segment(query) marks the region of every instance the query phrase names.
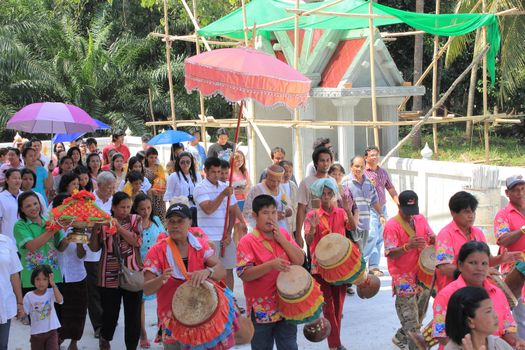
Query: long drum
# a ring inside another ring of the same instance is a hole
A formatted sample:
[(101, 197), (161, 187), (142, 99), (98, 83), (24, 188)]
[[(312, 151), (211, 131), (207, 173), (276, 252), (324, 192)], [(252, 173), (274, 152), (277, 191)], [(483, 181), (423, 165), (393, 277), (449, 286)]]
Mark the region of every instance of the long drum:
[(426, 289), (430, 289), (435, 270), (436, 265), (437, 261), (436, 260), (435, 249), (434, 245), (430, 245), (421, 251), (418, 261), (418, 267), (417, 278), (419, 285)]
[(172, 310), (174, 321), (173, 334), (177, 340), (186, 346), (205, 349), (219, 342), (228, 342), (234, 345), (235, 341), (233, 333), (233, 324), (236, 319), (236, 314), (233, 301), (233, 295), (231, 291), (216, 284), (209, 281), (204, 281), (199, 287), (193, 287), (188, 280), (180, 285), (175, 292), (172, 301)]
[(319, 285), (303, 267), (296, 265), (290, 265), (288, 271), (284, 271), (279, 273), (276, 284), (277, 285), (279, 310), (282, 316), (288, 321), (297, 324), (310, 322), (320, 316), (324, 299), (320, 289)]
[(350, 239), (338, 233), (330, 233), (320, 239), (315, 250), (315, 256), (317, 261), (319, 273), (323, 279), (329, 283), (337, 285), (352, 283), (364, 280), (364, 274), (366, 274), (366, 264), (363, 259), (358, 245), (353, 243)]
[(518, 305), (518, 301), (517, 298), (507, 284), (500, 276), (496, 275), (489, 275), (489, 278), (502, 290), (506, 297), (510, 308), (513, 309)]

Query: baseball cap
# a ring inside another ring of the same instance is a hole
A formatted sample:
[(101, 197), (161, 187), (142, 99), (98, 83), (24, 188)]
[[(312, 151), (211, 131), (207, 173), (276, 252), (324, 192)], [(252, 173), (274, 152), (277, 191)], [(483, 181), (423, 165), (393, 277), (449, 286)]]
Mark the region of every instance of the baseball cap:
[(399, 197), (399, 202), (401, 211), (406, 215), (415, 215), (419, 214), (418, 200), (418, 196), (417, 195), (414, 191), (408, 190), (400, 193), (398, 199)]
[(174, 215), (176, 215), (182, 218), (190, 218), (192, 217), (190, 209), (186, 205), (179, 203), (175, 203), (170, 206), (167, 211), (165, 217), (167, 219)]
[(508, 190), (510, 190), (515, 186), (519, 184), (525, 184), (525, 180), (522, 175), (512, 175), (506, 179), (506, 186)]

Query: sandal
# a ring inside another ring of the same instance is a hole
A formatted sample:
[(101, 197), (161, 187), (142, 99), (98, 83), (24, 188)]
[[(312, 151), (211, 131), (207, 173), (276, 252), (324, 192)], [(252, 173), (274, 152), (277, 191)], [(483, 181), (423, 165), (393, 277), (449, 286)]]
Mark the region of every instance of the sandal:
[(141, 348), (150, 348), (151, 346), (150, 341), (147, 339), (141, 339), (139, 344)]

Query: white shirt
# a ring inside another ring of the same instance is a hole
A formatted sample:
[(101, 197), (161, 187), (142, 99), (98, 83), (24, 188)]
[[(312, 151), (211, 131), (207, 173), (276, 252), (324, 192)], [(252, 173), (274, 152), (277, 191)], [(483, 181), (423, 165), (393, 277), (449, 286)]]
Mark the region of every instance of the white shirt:
[(13, 291), (11, 281), (10, 279), (12, 274), (20, 272), (22, 270), (22, 266), (18, 257), (14, 241), (2, 234), (0, 236), (0, 324), (5, 324), (10, 319), (17, 315), (17, 304), (16, 297)]
[[(169, 202), (173, 197), (178, 196), (182, 196), (187, 197), (194, 194), (195, 186), (202, 181), (201, 175), (198, 173), (196, 173), (196, 182), (194, 183), (189, 175), (183, 175), (182, 173), (174, 172), (168, 177), (167, 182), (167, 188), (163, 198), (164, 201)], [(195, 203), (189, 202), (190, 206), (195, 206)], [(183, 177), (186, 176), (186, 179)]]
[(48, 288), (43, 295), (38, 295), (33, 291), (27, 293), (24, 297), (23, 301), (24, 311), (31, 316), (31, 335), (45, 333), (49, 331), (57, 329), (61, 326), (55, 311), (54, 304), (56, 301), (54, 294), (53, 288)]
[[(208, 236), (210, 240), (221, 240), (223, 235), (226, 212), (227, 198), (225, 197), (219, 207), (210, 215), (206, 214), (199, 204), (209, 200), (213, 200), (218, 197), (221, 192), (227, 187), (227, 184), (219, 181), (217, 185), (213, 185), (208, 179), (205, 179), (196, 186), (193, 194), (197, 207), (197, 218), (199, 225)], [(233, 193), (230, 197), (230, 206), (234, 206), (237, 202)]]
[(43, 166), (47, 169), (48, 166), (50, 161), (49, 157), (48, 157), (45, 155), (41, 153), (39, 159), (39, 160), (43, 162)]
[(0, 218), (1, 222), (0, 229), (1, 234), (5, 235), (11, 239), (14, 242), (13, 228), (15, 224), (19, 219), (18, 214), (18, 195), (15, 196), (7, 190), (3, 190), (0, 194)]
[[(98, 197), (97, 192), (98, 191), (94, 191), (93, 193), (96, 199), (95, 198), (95, 203), (103, 210), (107, 213), (111, 215), (112, 200), (112, 196), (105, 202), (104, 202)], [(100, 260), (101, 254), (101, 250), (94, 252), (90, 250), (87, 246), (86, 253), (86, 257), (85, 255), (84, 261), (89, 262), (99, 262)]]
[[(76, 243), (70, 243), (63, 252), (59, 252), (58, 259), (60, 270), (63, 276), (66, 283), (79, 282), (85, 279), (87, 275), (83, 262), (85, 258), (79, 258), (77, 255), (77, 250)], [(87, 253), (89, 249), (86, 243), (83, 246)], [(70, 228), (66, 233), (67, 235), (73, 230)]]

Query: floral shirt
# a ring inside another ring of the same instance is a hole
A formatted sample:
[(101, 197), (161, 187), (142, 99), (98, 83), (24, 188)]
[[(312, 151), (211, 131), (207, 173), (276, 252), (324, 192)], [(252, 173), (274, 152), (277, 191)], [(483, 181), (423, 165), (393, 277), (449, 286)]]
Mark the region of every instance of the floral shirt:
[[(174, 326), (173, 322), (172, 304), (172, 300), (176, 290), (185, 280), (183, 274), (177, 267), (175, 263), (167, 241), (165, 241), (170, 238), (163, 238), (151, 247), (146, 256), (144, 264), (144, 270), (150, 271), (156, 276), (161, 275), (166, 268), (173, 268), (172, 278), (169, 278), (165, 284), (157, 291), (157, 310), (159, 325), (162, 331), (162, 339), (163, 343), (174, 343), (178, 341), (174, 336), (172, 330)], [(214, 254), (204, 239), (197, 238), (188, 233), (188, 272), (203, 270), (206, 266), (205, 261)]]
[[(420, 249), (411, 249), (400, 256), (392, 259), (389, 255), (390, 250), (401, 247), (409, 242), (410, 236), (395, 217), (389, 220), (385, 226), (384, 231), (385, 253), (387, 260), (388, 268), (389, 272), (392, 277), (392, 286), (393, 294), (400, 296), (412, 295), (420, 292), (420, 288), (417, 284), (418, 261), (421, 251)], [(415, 215), (413, 218), (413, 227), (416, 236), (424, 238), (429, 245), (430, 239), (434, 234), (427, 221), (423, 215)]]
[[(277, 290), (276, 283), (279, 272), (275, 270), (272, 270), (257, 279), (250, 281), (243, 281), (244, 292), (246, 299), (247, 310), (248, 314), (254, 313), (255, 317), (257, 323), (271, 323), (279, 321), (283, 318), (279, 312), (277, 300)], [(237, 275), (241, 278), (246, 268), (260, 265), (277, 257), (290, 261), (284, 249), (276, 241), (266, 239), (263, 235), (255, 231), (242, 237), (237, 248)], [(294, 239), (293, 240), (288, 232), (281, 228), (281, 233), (288, 241), (297, 246)]]
[[(457, 264), (457, 257), (463, 244), (469, 241), (465, 235), (453, 220), (440, 231), (436, 239), (436, 254), (437, 266), (444, 264)], [(437, 268), (436, 271), (436, 288), (438, 291), (444, 288), (448, 284), (453, 281), (453, 278), (442, 274)], [(471, 225), (471, 230), (470, 235), (472, 240), (478, 241), (487, 243), (484, 233), (479, 229)]]
[(33, 286), (30, 281), (30, 277), (33, 269), (38, 265), (46, 264), (50, 266), (54, 274), (54, 279), (56, 283), (62, 282), (62, 274), (59, 267), (58, 254), (57, 248), (64, 237), (63, 231), (61, 230), (54, 234), (53, 239), (49, 240), (39, 248), (33, 252), (26, 248), (26, 243), (33, 240), (45, 232), (45, 220), (43, 217), (41, 225), (28, 220), (20, 219), (14, 226), (13, 231), (17, 247), (21, 257), (21, 261), (23, 268), (21, 272), (22, 288), (32, 288)]
[[(446, 314), (448, 302), (453, 293), (459, 289), (467, 286), (461, 274), (457, 279), (449, 284), (437, 294), (433, 304), (433, 312), (434, 312), (432, 328), (432, 338), (446, 338), (445, 325)], [(496, 286), (487, 280), (483, 281), (483, 287), (488, 293), (494, 305), (494, 309), (498, 316), (499, 325), (496, 333), (494, 334), (500, 336), (509, 333), (516, 333), (517, 331), (516, 324), (514, 320), (504, 293)]]

